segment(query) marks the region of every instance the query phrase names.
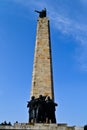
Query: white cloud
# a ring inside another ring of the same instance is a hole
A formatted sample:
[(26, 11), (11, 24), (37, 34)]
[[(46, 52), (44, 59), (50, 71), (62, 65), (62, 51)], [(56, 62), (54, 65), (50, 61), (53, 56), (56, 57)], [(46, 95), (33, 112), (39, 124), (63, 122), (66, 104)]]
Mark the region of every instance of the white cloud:
[(76, 50), (79, 50), (75, 53), (77, 54), (76, 58), (77, 56), (77, 60), (81, 68), (82, 67), (86, 72), (87, 70), (87, 25), (83, 23), (78, 22), (72, 19), (73, 20), (69, 19), (69, 16), (68, 18), (64, 17), (66, 16), (60, 15), (59, 14), (54, 12), (55, 13), (51, 15), (51, 18), (54, 24), (52, 25), (54, 25), (56, 29), (60, 30), (63, 34), (70, 35), (77, 41), (78, 47)]

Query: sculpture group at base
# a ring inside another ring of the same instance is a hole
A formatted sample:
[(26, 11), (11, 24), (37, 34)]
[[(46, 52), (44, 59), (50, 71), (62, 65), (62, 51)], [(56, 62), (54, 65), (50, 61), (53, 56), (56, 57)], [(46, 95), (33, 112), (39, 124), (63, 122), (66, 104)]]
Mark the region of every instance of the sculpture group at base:
[(36, 97), (32, 96), (30, 101), (28, 101), (27, 107), (29, 107), (29, 123), (56, 123), (55, 112), (55, 106), (57, 106), (57, 103), (55, 103), (50, 99), (49, 95), (48, 97), (40, 95), (39, 98), (34, 98)]

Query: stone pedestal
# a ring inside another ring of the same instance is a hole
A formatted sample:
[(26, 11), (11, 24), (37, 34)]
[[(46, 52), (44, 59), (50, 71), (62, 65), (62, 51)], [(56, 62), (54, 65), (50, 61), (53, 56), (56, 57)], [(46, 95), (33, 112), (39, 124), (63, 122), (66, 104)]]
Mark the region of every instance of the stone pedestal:
[(31, 130), (84, 130), (84, 128), (82, 127), (68, 126), (66, 125), (68, 124), (45, 124), (39, 123), (41, 124), (36, 124), (22, 123), (16, 123), (12, 126), (0, 126), (0, 129), (18, 129)]

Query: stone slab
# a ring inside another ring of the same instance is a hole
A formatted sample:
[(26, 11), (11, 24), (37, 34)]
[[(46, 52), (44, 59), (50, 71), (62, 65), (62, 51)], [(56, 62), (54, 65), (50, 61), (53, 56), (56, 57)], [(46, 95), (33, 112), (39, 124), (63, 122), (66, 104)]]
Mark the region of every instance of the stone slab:
[(49, 124), (37, 123), (39, 124), (35, 123), (37, 124), (22, 123), (16, 123), (12, 126), (0, 126), (0, 129), (19, 129), (32, 130), (84, 130), (84, 127), (68, 126), (66, 125), (68, 124), (60, 124), (62, 125), (58, 124)]

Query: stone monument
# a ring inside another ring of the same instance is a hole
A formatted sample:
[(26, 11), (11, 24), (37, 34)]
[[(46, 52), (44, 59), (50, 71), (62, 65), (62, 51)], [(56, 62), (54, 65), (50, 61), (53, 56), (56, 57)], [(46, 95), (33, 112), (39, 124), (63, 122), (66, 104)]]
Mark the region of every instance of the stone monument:
[(54, 96), (53, 81), (52, 64), (51, 46), (50, 33), (50, 29), (49, 20), (46, 16), (46, 9), (41, 10), (43, 11), (39, 11), (35, 10), (35, 12), (39, 13), (39, 16), (37, 26), (36, 40), (35, 49), (34, 61), (33, 70), (32, 79), (31, 96), (30, 94), (31, 99), (28, 103), (27, 107), (29, 107), (29, 122), (32, 122), (32, 119), (34, 124), (34, 122), (39, 123), (47, 123), (51, 122), (52, 123), (56, 123), (55, 112), (55, 107), (58, 104), (54, 103)]
[[(35, 12), (39, 13), (39, 16), (37, 26), (36, 41), (35, 48), (35, 52), (33, 68), (32, 81), (31, 93), (30, 98), (31, 98), (27, 105), (29, 108), (30, 113), (29, 111), (30, 116), (29, 121), (28, 123), (19, 123), (17, 122), (13, 124), (15, 125), (11, 125), (11, 123), (7, 124), (6, 122), (0, 124), (0, 129), (16, 129), (41, 130), (84, 130), (84, 127), (69, 126), (68, 127), (66, 123), (58, 124), (56, 122), (55, 114), (55, 110), (54, 110), (57, 105), (54, 101), (54, 96), (53, 79), (52, 64), (51, 47), (50, 30), (49, 20), (46, 16), (46, 9), (43, 9), (45, 10), (39, 11), (35, 10)], [(44, 116), (45, 114), (46, 116), (46, 117)], [(33, 118), (33, 123), (32, 121)], [(52, 111), (50, 111), (51, 109)], [(50, 121), (51, 119), (51, 123)], [(47, 109), (44, 109), (45, 108)], [(53, 107), (53, 110), (52, 109)]]

